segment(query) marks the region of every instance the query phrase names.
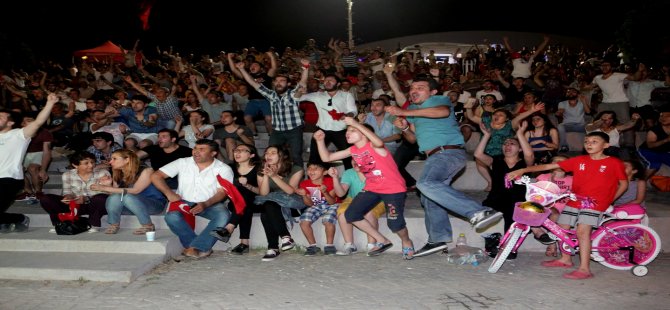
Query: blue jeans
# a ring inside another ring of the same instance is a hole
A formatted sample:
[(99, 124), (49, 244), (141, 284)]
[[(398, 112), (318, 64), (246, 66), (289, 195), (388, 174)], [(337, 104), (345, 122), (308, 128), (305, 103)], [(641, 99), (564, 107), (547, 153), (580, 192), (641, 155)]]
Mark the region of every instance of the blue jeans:
[(140, 195), (132, 194), (127, 194), (123, 195), (123, 200), (121, 200), (121, 194), (112, 194), (107, 198), (105, 206), (108, 216), (108, 224), (119, 224), (121, 219), (121, 214), (134, 214), (138, 219), (140, 224), (144, 225), (151, 224), (151, 220), (150, 215), (155, 214), (159, 214), (165, 210), (165, 200), (159, 200), (145, 197)]
[(460, 149), (446, 149), (428, 157), (425, 162), (422, 174), (417, 183), (417, 187), (421, 193), (421, 202), (425, 211), (425, 225), (429, 237), (427, 242), (451, 242), (453, 233), (449, 218), (448, 210), (468, 219), (472, 218), (475, 213), (486, 210), (490, 210), (461, 192), (453, 188), (451, 184), (453, 177), (464, 168), (467, 160), (465, 150)]
[(193, 247), (200, 251), (205, 252), (211, 250), (217, 240), (208, 233), (219, 227), (223, 227), (228, 223), (230, 216), (230, 212), (224, 204), (220, 202), (205, 209), (197, 215), (210, 220), (208, 224), (198, 236), (185, 221), (181, 212), (177, 211), (168, 212), (165, 216), (165, 221), (172, 232), (178, 236), (182, 245), (184, 248)]
[(157, 121), (158, 130), (165, 129), (174, 129), (176, 126), (176, 121), (171, 119), (160, 119), (160, 117)]
[(559, 134), (560, 147), (566, 147), (568, 146), (566, 136), (567, 138), (567, 132), (574, 132), (585, 133), (585, 125), (582, 123), (562, 123), (557, 125), (557, 127)]

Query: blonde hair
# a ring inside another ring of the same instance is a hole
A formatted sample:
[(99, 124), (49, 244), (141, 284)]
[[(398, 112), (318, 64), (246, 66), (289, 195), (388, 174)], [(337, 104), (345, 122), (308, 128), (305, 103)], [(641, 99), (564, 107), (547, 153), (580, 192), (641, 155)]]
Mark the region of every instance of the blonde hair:
[(136, 182), (139, 176), (138, 173), (140, 166), (140, 162), (138, 157), (134, 151), (126, 149), (120, 149), (112, 153), (113, 156), (115, 154), (123, 158), (128, 159), (128, 163), (120, 169), (113, 169), (112, 173), (112, 177), (114, 181), (118, 184), (123, 184), (126, 186), (130, 186)]

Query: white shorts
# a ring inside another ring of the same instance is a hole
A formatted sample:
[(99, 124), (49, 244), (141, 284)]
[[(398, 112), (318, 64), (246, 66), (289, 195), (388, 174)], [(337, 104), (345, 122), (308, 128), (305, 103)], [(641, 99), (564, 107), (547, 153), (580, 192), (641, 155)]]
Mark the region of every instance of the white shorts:
[(24, 168), (27, 168), (32, 164), (40, 165), (41, 167), (43, 157), (43, 153), (41, 150), (40, 152), (36, 152), (26, 153), (25, 158), (24, 156), (23, 164)]

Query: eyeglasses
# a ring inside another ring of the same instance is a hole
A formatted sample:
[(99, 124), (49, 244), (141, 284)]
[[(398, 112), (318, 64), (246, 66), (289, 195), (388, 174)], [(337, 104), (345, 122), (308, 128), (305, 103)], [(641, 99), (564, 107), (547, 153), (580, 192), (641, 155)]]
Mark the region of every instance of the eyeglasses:
[(328, 101), (328, 106), (332, 106), (332, 98), (329, 98)]
[(242, 149), (236, 149), (232, 152), (236, 153), (240, 153), (245, 152), (250, 153), (250, 150)]

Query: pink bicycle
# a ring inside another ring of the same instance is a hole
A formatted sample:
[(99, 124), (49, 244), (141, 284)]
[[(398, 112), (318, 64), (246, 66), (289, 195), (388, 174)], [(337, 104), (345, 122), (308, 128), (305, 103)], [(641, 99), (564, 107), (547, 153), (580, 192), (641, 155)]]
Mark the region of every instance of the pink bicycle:
[[(647, 265), (656, 258), (661, 248), (661, 240), (658, 234), (651, 228), (641, 224), (645, 212), (644, 208), (636, 204), (630, 204), (609, 208), (606, 212), (602, 223), (591, 235), (592, 250), (591, 259), (609, 268), (620, 270), (631, 270), (635, 276), (645, 276), (648, 272)], [(513, 219), (515, 221), (501, 239), (497, 254), (488, 269), (489, 273), (496, 273), (503, 264), (510, 253), (518, 249), (533, 226), (541, 226), (547, 229), (550, 237), (558, 242), (558, 248), (564, 253), (574, 255), (578, 252), (579, 244), (575, 231), (562, 228), (548, 218), (551, 212), (550, 208), (543, 208), (562, 198), (569, 196), (575, 201), (575, 196), (568, 193), (556, 194), (560, 191), (555, 184), (545, 181), (530, 183), (529, 177), (525, 176), (515, 182), (526, 185), (526, 202), (517, 203), (514, 210)]]

